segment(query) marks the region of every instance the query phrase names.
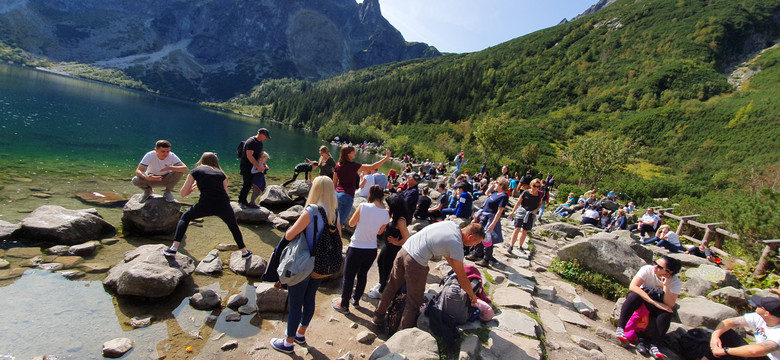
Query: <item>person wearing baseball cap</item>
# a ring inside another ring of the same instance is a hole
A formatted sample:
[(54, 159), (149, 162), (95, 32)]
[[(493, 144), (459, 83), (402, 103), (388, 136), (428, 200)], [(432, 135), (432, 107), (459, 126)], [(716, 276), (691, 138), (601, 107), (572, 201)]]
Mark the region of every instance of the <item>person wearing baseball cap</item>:
[(253, 175), (251, 169), (256, 168), (258, 172), (263, 172), (267, 167), (258, 161), (263, 153), (263, 141), (270, 138), (270, 134), (267, 128), (260, 128), (256, 134), (244, 141), (244, 148), (240, 161), (240, 173), (242, 176), (243, 184), (239, 194), (238, 201), (241, 208), (260, 208), (255, 204), (248, 204), (247, 197), (252, 187), (252, 183)]
[[(763, 297), (756, 295), (751, 298), (750, 302), (757, 307), (756, 312), (745, 314), (744, 316), (727, 319), (720, 322), (711, 337), (710, 344), (712, 355), (718, 359), (759, 358), (767, 358), (773, 360), (780, 360), (780, 298), (774, 297)], [(748, 344), (732, 329), (738, 327), (750, 327), (753, 331), (756, 342), (752, 344)]]

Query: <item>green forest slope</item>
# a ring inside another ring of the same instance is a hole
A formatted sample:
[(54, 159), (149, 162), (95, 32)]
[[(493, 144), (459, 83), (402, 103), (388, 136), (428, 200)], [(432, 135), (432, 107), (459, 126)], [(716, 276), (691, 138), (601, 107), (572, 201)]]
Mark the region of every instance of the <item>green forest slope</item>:
[[(318, 129), (323, 139), (337, 136), (355, 141), (382, 140), (395, 152), (438, 161), (449, 159), (462, 148), (471, 162), (466, 169), (476, 170), (484, 158), (495, 172), (502, 163), (520, 172), (529, 167), (555, 173), (560, 181), (614, 188), (647, 205), (656, 197), (669, 197), (679, 202), (678, 211), (704, 213), (707, 221), (727, 221), (729, 227), (751, 241), (780, 237), (778, 190), (780, 186), (780, 104), (780, 50), (771, 47), (780, 37), (780, 0), (621, 0), (605, 9), (579, 20), (542, 30), (476, 53), (391, 64), (353, 72), (314, 83), (289, 79), (266, 81), (250, 93), (218, 106), (229, 110), (274, 118), (290, 125)], [(589, 159), (622, 164), (603, 176), (588, 174), (574, 162), (584, 155)], [(738, 87), (729, 83), (732, 72), (740, 68), (754, 75)], [(585, 151), (569, 151), (590, 138)], [(616, 145), (629, 152), (619, 155)], [(744, 250), (755, 254), (756, 247)]]

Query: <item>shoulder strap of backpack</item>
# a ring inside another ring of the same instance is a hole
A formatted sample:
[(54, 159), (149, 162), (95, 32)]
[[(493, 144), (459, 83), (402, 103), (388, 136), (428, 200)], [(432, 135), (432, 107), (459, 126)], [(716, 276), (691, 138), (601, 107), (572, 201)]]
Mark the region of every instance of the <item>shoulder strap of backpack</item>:
[[(309, 246), (310, 252), (313, 251), (314, 247), (314, 242), (316, 241), (316, 237), (318, 232), (318, 223), (316, 215), (315, 216), (316, 212), (313, 211), (309, 212), (311, 220), (313, 223), (314, 229), (311, 240), (307, 238), (307, 242)], [(318, 209), (317, 205), (311, 204), (308, 207), (315, 209)]]

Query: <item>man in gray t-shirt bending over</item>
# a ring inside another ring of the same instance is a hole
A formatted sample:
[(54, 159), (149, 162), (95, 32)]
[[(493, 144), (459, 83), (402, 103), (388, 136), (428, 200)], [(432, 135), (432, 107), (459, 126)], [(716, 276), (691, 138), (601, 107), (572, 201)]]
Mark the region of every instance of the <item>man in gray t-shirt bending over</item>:
[(437, 256), (444, 256), (457, 276), (460, 285), (467, 293), (473, 305), (477, 299), (467, 278), (463, 263), (463, 246), (475, 246), (484, 239), (485, 231), (479, 223), (473, 223), (461, 229), (452, 221), (443, 221), (428, 226), (408, 239), (404, 244), (395, 259), (389, 280), (384, 291), (372, 321), (376, 325), (380, 325), (384, 322), (387, 309), (401, 286), (406, 282), (407, 294), (407, 302), (401, 320), (399, 330), (416, 326), (419, 309), (422, 304), (428, 270), (428, 261)]

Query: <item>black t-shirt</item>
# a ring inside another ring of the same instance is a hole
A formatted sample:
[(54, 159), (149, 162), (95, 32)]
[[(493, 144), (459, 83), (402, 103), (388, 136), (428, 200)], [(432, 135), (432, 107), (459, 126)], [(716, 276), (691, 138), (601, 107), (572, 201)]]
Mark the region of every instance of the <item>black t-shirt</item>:
[(253, 156), (255, 160), (259, 159), (263, 152), (263, 142), (258, 140), (256, 136), (252, 136), (245, 141), (244, 150), (244, 155), (241, 160), (240, 165), (241, 172), (243, 173), (247, 170), (251, 170), (252, 164), (247, 157), (247, 152), (251, 150), (254, 151)]
[(522, 184), (529, 185), (533, 179), (533, 175), (527, 174), (522, 177), (521, 176), (520, 183)]
[(424, 219), (429, 217), (429, 213), (428, 211), (432, 204), (432, 200), (427, 196), (421, 195), (417, 204), (417, 208), (414, 214), (415, 218), (422, 218)]
[(538, 208), (540, 204), (542, 197), (542, 193), (539, 191), (537, 196), (532, 195), (529, 190), (525, 190), (521, 195), (521, 206), (528, 211), (532, 211)]
[(225, 191), (223, 183), (226, 178), (226, 176), (223, 171), (207, 166), (199, 166), (190, 171), (191, 174), (197, 183), (197, 186), (200, 191), (200, 198), (199, 202), (220, 202), (229, 203), (229, 199), (228, 195)]

